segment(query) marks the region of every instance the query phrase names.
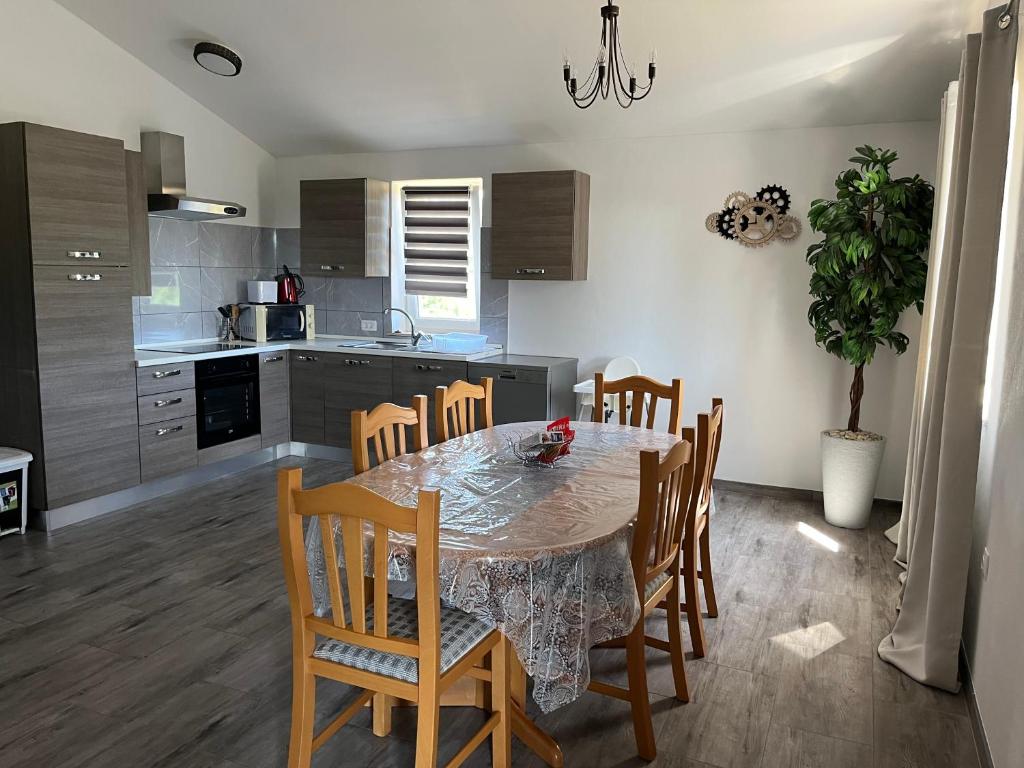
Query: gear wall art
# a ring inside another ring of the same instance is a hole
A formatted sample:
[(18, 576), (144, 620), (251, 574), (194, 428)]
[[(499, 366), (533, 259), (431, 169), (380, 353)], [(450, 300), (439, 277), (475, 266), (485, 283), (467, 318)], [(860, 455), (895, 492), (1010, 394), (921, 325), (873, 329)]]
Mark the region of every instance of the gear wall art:
[(787, 215), (792, 201), (787, 190), (778, 185), (767, 185), (760, 190), (753, 197), (743, 192), (734, 192), (727, 196), (722, 210), (708, 215), (705, 225), (709, 232), (716, 233), (728, 240), (735, 240), (748, 247), (759, 247), (767, 244), (777, 238), (786, 241), (792, 240), (800, 234), (801, 226), (798, 218)]

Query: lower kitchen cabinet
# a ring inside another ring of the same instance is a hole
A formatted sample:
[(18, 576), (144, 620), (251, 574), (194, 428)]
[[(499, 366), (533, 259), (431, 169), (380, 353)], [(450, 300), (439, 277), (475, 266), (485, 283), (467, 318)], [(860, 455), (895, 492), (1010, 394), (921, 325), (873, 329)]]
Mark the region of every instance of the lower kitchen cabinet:
[(141, 473), (143, 482), (195, 468), (198, 462), (196, 418), (193, 414), (181, 418), (140, 426), (138, 432), (138, 436), (141, 459)]
[(290, 373), (291, 431), (292, 441), (315, 444), (325, 444), (325, 370), (324, 355), (316, 353), (293, 351), (290, 355), (289, 369)]
[(577, 381), (578, 359), (569, 358), (504, 354), (469, 364), (469, 379), (474, 383), (487, 376), (493, 379), (493, 399), (492, 414), (496, 425), (528, 421), (552, 421), (564, 417), (575, 418), (575, 397), (573, 387)]
[(393, 359), (392, 377), (393, 402), (404, 407), (410, 407), (413, 395), (423, 394), (428, 396), (428, 433), (430, 444), (436, 443), (436, 431), (434, 427), (434, 392), (436, 387), (449, 385), (459, 379), (466, 380), (468, 375), (468, 367), (466, 362), (432, 360), (416, 358), (397, 358)]
[(261, 431), (261, 447), (265, 448), (291, 441), (289, 381), (289, 352), (283, 351), (262, 353), (260, 357), (259, 376)]
[(361, 410), (371, 410), (379, 404), (390, 400), (392, 391), (392, 359), (385, 356), (363, 356), (334, 353), (325, 356), (325, 384), (324, 437), (327, 445), (345, 448), (351, 448), (351, 412)]

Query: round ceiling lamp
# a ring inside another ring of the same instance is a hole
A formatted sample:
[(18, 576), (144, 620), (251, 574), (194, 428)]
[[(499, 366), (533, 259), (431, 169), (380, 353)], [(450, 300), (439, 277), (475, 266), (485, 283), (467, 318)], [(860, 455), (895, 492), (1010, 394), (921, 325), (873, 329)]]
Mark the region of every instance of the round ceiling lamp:
[(233, 77), (238, 75), (242, 67), (242, 61), (239, 55), (225, 46), (212, 42), (204, 41), (196, 44), (193, 51), (193, 58), (200, 67), (212, 73), (222, 76)]

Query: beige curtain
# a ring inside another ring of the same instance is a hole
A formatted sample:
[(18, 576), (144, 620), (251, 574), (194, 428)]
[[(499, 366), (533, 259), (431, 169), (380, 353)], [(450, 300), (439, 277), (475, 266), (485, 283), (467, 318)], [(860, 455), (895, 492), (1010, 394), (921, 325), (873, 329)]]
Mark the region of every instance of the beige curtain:
[(946, 221), (933, 253), (926, 302), (927, 312), (919, 364), (902, 520), (899, 525), (897, 559), (907, 564), (900, 612), (891, 633), (880, 643), (879, 655), (918, 681), (952, 691), (958, 690), (958, 659), (969, 558), (981, 428), (981, 408), (1008, 147), (1010, 113), (1019, 20), (1014, 2), (1010, 9), (998, 7), (986, 12), (981, 34), (969, 36), (956, 92), (955, 124), (944, 129), (953, 131), (948, 187), (941, 191), (936, 204), (945, 204), (937, 219)]

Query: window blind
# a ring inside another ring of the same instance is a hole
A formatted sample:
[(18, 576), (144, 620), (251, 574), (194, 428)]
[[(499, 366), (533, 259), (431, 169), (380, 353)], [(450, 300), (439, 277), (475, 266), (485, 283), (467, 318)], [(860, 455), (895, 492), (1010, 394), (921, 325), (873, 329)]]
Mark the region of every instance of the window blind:
[(469, 270), (470, 190), (464, 186), (425, 186), (403, 188), (405, 290), (407, 295), (436, 295), (466, 297), (468, 293)]

